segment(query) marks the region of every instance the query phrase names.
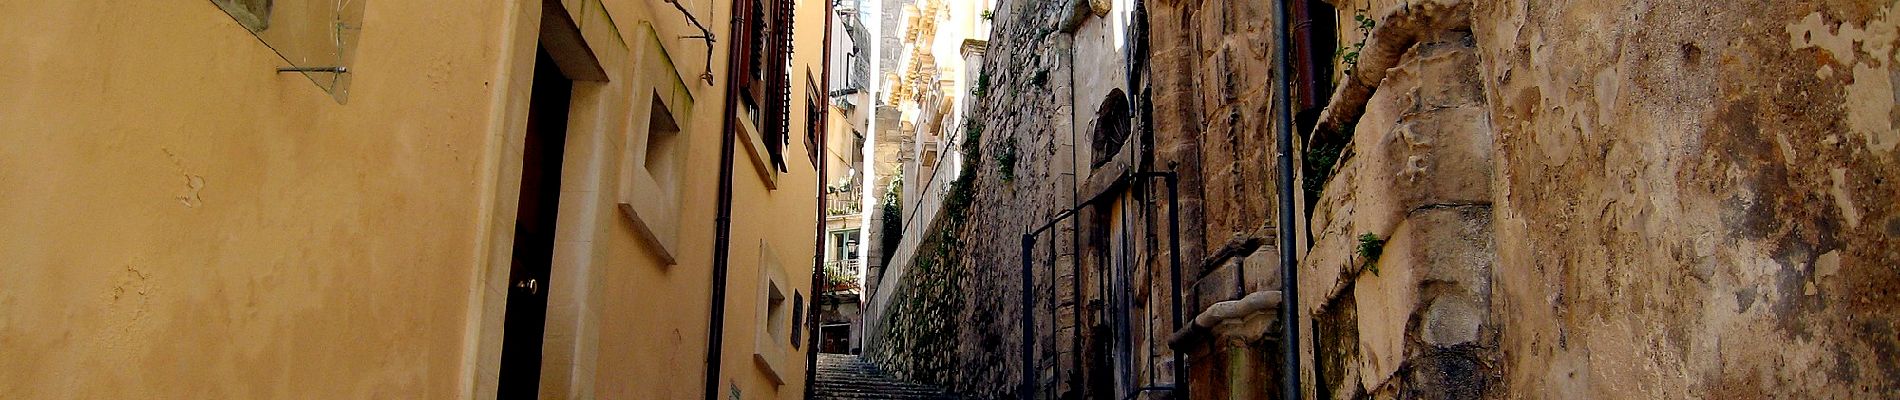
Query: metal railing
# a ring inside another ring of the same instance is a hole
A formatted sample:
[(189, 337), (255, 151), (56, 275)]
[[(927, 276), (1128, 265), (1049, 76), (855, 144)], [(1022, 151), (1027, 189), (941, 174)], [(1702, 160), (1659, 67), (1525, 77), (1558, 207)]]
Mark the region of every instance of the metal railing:
[[(1038, 291), (1035, 277), (1037, 244), (1046, 244), (1047, 276), (1052, 279), (1058, 277), (1059, 252), (1056, 237), (1043, 242), (1037, 239), (1065, 220), (1075, 221), (1083, 209), (1105, 205), (1105, 199), (1097, 197), (1078, 204), (1053, 216), (1048, 222), (1023, 234), (1021, 241), (1021, 330), (1023, 335), (1021, 347), (1022, 378), (1016, 398), (1027, 400), (1061, 398), (1058, 388), (1068, 377), (1070, 385), (1077, 383), (1075, 374), (1082, 373), (1082, 334), (1086, 318), (1115, 322), (1112, 334), (1121, 353), (1132, 354), (1128, 340), (1133, 329), (1129, 322), (1134, 305), (1126, 295), (1132, 292), (1127, 275), (1136, 269), (1129, 265), (1104, 266), (1104, 278), (1113, 274), (1115, 287), (1098, 286), (1094, 294), (1097, 299), (1113, 300), (1115, 305), (1090, 311), (1075, 309), (1068, 313), (1072, 336), (1070, 364), (1066, 370), (1058, 365), (1061, 353), (1056, 332), (1063, 328), (1060, 321), (1062, 297), (1055, 282), (1048, 282), (1046, 292)], [(1150, 180), (1161, 179), (1167, 191), (1170, 331), (1178, 331), (1184, 326), (1178, 204), (1178, 177), (1172, 171), (1131, 173), (1122, 178), (1140, 190), (1140, 199), (1152, 199)], [(1155, 381), (1155, 367), (1150, 363), (1146, 382), (1138, 382), (1125, 371), (1133, 367), (1132, 360), (1116, 359), (1115, 373), (1129, 378), (1132, 385), (1118, 388), (1126, 391), (1126, 399), (1144, 392), (1170, 392), (1171, 398), (1187, 398), (1189, 393), (1185, 353), (1172, 349), (1171, 381), (1162, 384)], [(1068, 262), (1071, 281), (1067, 296), (1078, 307), (1084, 294), (1079, 259)], [(1036, 327), (1045, 323), (1052, 331), (1045, 341), (1038, 339)], [(1052, 373), (1045, 382), (1041, 373), (1045, 368)], [(1046, 299), (1047, 305), (1038, 307), (1038, 298)], [(1122, 251), (1129, 251), (1130, 244), (1123, 242)], [(1079, 250), (1072, 247), (1068, 252), (1075, 255)]]
[(854, 215), (860, 214), (863, 210), (861, 192), (857, 190), (847, 190), (843, 191), (834, 191), (827, 195), (827, 202), (826, 209), (827, 217), (832, 217)]

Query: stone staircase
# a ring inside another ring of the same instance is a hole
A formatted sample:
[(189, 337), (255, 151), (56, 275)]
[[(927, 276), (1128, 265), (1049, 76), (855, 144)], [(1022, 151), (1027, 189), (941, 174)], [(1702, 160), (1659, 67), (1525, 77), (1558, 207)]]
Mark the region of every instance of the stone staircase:
[(814, 398), (822, 400), (902, 400), (917, 399), (940, 400), (954, 400), (958, 398), (934, 387), (901, 381), (856, 355), (820, 354), (813, 389)]

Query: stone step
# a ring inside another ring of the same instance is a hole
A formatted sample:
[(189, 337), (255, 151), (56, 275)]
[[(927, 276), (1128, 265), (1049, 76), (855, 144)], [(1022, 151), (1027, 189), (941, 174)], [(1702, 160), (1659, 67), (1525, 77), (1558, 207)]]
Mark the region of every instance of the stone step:
[(832, 354), (820, 354), (813, 389), (814, 398), (836, 400), (954, 400), (958, 397), (934, 387), (900, 380), (874, 365), (856, 356)]
[(832, 393), (851, 393), (866, 392), (899, 393), (934, 394), (943, 392), (934, 388), (923, 386), (897, 386), (857, 383), (830, 383), (814, 385), (814, 389)]

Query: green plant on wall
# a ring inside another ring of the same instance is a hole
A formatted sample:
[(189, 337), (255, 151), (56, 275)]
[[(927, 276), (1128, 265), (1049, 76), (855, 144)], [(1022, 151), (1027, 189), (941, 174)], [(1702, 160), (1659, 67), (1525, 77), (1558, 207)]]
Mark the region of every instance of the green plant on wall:
[(900, 243), (903, 233), (901, 194), (904, 183), (901, 174), (897, 175), (889, 185), (885, 193), (881, 196), (880, 203), (882, 223), (878, 238), (881, 246), (880, 260), (884, 260), (883, 264), (888, 265), (890, 257), (893, 256)]
[(1004, 140), (1001, 146), (996, 149), (995, 160), (999, 166), (999, 171), (1002, 181), (1007, 182), (1012, 182), (1014, 178), (1014, 168), (1017, 158), (1017, 141), (1013, 136)]
[(1379, 271), (1377, 262), (1383, 250), (1386, 240), (1381, 238), (1374, 234), (1370, 233), (1362, 233), (1358, 238), (1357, 254), (1365, 260), (1366, 269), (1371, 272), (1376, 276), (1379, 275)]
[(989, 77), (986, 71), (979, 72), (979, 75), (970, 93), (974, 97), (981, 98), (986, 96)]
[(1372, 18), (1368, 17), (1364, 14), (1364, 10), (1355, 12), (1354, 18), (1360, 38), (1357, 42), (1349, 46), (1343, 47), (1339, 51), (1341, 63), (1345, 65), (1345, 73), (1349, 75), (1358, 64), (1359, 55), (1365, 46), (1368, 38), (1376, 23)]
[(984, 9), (980, 15), (983, 20), (988, 21), (992, 20), (994, 16), (993, 10)]
[(975, 154), (975, 150), (977, 145), (980, 141), (983, 128), (982, 122), (973, 116), (966, 118), (964, 125), (965, 129), (963, 140), (959, 148), (967, 154)]
[(1329, 136), (1333, 140), (1316, 139), (1307, 147), (1302, 166), (1305, 178), (1303, 184), (1309, 200), (1309, 213), (1312, 208), (1310, 202), (1317, 199), (1322, 192), (1332, 173), (1352, 135), (1351, 126), (1347, 126), (1348, 130), (1337, 135)]

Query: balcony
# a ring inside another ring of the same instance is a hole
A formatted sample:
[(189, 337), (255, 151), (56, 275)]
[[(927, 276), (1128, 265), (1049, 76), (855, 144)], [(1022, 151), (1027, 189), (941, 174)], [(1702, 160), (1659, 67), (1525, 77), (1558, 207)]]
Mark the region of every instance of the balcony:
[(832, 216), (854, 216), (860, 212), (864, 212), (864, 199), (859, 199), (859, 195), (850, 191), (844, 191), (844, 193), (833, 193), (825, 198), (825, 214), (826, 218), (832, 218)]
[(826, 262), (825, 269), (826, 285), (824, 289), (825, 293), (842, 292), (854, 292), (862, 288), (858, 278), (859, 262), (855, 259), (847, 259), (845, 260), (833, 260)]

